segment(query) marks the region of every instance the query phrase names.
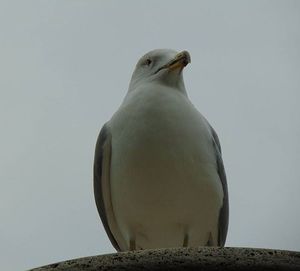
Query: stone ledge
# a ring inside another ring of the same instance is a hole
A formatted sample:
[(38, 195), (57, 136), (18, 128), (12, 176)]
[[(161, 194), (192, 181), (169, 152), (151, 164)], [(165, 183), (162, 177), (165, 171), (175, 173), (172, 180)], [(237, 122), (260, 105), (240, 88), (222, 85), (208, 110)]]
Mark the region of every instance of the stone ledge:
[(215, 270), (230, 271), (274, 270), (278, 271), (283, 270), (296, 271), (300, 271), (300, 252), (296, 252), (279, 250), (264, 249), (242, 248), (232, 248), (200, 247), (198, 248), (173, 248), (133, 251), (110, 254), (75, 259), (49, 265), (33, 269), (30, 271), (85, 271), (108, 270), (117, 271), (121, 270), (126, 271), (147, 270), (186, 270), (211, 271)]

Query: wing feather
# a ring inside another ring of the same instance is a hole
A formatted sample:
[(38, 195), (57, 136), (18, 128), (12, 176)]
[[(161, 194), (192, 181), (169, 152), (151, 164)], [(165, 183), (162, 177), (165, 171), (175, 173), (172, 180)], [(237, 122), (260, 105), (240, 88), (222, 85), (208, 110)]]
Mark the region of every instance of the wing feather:
[(213, 143), (215, 150), (217, 165), (218, 174), (222, 185), (224, 197), (223, 198), (223, 204), (220, 210), (219, 218), (218, 233), (218, 245), (220, 246), (224, 246), (225, 244), (228, 229), (229, 211), (228, 189), (227, 185), (227, 181), (221, 152), (221, 147), (219, 139), (214, 129), (209, 125), (210, 127), (213, 139)]
[(105, 197), (110, 197), (110, 195), (105, 195), (104, 190), (103, 192), (104, 182), (109, 182), (110, 169), (111, 159), (111, 134), (106, 123), (101, 130), (97, 141), (96, 146), (94, 160), (94, 195), (97, 208), (104, 227), (107, 234), (112, 244), (118, 252), (121, 249), (112, 232), (109, 223), (109, 219), (105, 202)]

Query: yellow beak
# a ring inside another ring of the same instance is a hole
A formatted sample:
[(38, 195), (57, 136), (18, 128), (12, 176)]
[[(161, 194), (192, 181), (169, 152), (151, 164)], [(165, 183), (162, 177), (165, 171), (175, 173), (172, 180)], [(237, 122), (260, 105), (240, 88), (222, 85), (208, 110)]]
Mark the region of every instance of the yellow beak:
[(171, 61), (159, 68), (156, 72), (156, 73), (163, 69), (168, 69), (171, 71), (184, 68), (187, 64), (191, 62), (191, 58), (189, 52), (187, 51), (183, 51), (179, 53), (171, 60)]

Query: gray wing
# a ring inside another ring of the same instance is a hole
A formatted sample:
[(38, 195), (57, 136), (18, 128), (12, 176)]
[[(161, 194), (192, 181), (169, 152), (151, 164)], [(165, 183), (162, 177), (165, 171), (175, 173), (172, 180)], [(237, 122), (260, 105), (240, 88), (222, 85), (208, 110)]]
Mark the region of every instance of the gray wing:
[(220, 246), (224, 246), (225, 244), (227, 233), (228, 227), (229, 213), (229, 209), (228, 190), (226, 176), (223, 162), (221, 152), (221, 148), (219, 139), (214, 129), (209, 125), (210, 127), (213, 138), (213, 143), (215, 150), (217, 162), (217, 168), (219, 177), (221, 181), (224, 195), (223, 201), (223, 205), (220, 211), (219, 217), (218, 234), (218, 245)]
[[(111, 153), (111, 135), (106, 123), (101, 130), (97, 141), (96, 146), (94, 160), (94, 192), (95, 200), (98, 211), (106, 232), (112, 244), (118, 252), (121, 250), (109, 226), (107, 213), (106, 212), (104, 201), (103, 186), (104, 179), (103, 172), (106, 166), (110, 171)], [(109, 150), (105, 152), (105, 148)], [(105, 155), (110, 156), (105, 158)]]

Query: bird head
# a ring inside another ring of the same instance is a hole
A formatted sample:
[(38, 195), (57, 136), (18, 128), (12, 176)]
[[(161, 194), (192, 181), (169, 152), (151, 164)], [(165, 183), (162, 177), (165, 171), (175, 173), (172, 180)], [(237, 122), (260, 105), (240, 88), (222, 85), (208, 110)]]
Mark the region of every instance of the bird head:
[(140, 59), (137, 63), (130, 82), (129, 90), (133, 90), (141, 85), (149, 82), (154, 83), (162, 84), (173, 87), (184, 88), (183, 78), (182, 73), (183, 68), (189, 63), (191, 62), (190, 54), (186, 51), (179, 52), (169, 49), (157, 49), (152, 51), (151, 51), (144, 55)]

